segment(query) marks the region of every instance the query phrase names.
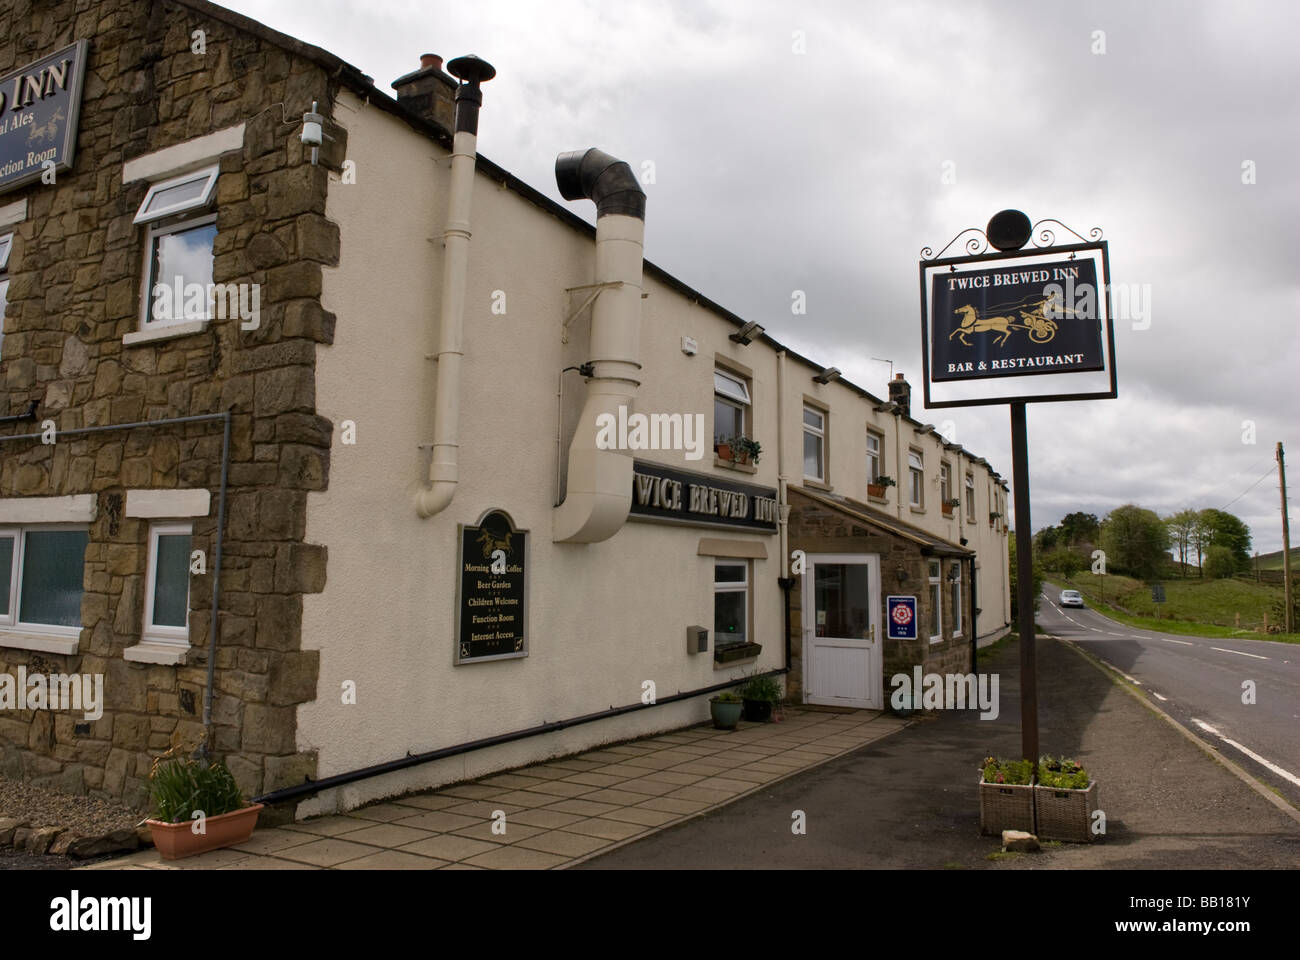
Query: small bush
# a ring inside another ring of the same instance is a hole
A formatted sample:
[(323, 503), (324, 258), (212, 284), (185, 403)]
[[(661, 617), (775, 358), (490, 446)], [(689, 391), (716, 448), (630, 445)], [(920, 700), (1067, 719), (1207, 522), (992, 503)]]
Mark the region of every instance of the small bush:
[(742, 702), (742, 697), (737, 693), (730, 691), (724, 691), (716, 695), (713, 699), (718, 702), (727, 703), (738, 703)]
[(1038, 782), (1040, 786), (1062, 789), (1086, 789), (1090, 783), (1089, 776), (1080, 764), (1073, 760), (1065, 758), (1055, 759), (1050, 756), (1041, 757), (1038, 768)]
[(984, 761), (983, 768), (983, 781), (989, 783), (1016, 785), (1027, 785), (1032, 782), (1033, 764), (1027, 760), (1020, 760), (1008, 761), (988, 756)]
[(198, 812), (209, 818), (243, 809), (245, 805), (241, 792), (233, 776), (223, 763), (215, 763), (204, 767), (199, 761), (168, 754), (156, 759), (151, 773), (150, 784), (154, 808), (154, 819), (169, 823), (179, 823), (193, 819)]
[(775, 677), (770, 676), (752, 676), (740, 689), (740, 694), (743, 699), (754, 701), (766, 701), (775, 703), (781, 699), (781, 689)]

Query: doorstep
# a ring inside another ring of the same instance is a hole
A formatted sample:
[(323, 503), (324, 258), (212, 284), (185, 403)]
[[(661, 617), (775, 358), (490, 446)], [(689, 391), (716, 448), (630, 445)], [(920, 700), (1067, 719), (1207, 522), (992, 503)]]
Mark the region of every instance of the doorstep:
[[(735, 731), (716, 730), (706, 724), (608, 746), (423, 793), (388, 799), (346, 813), (257, 830), (245, 843), (177, 861), (162, 861), (153, 849), (98, 863), (81, 869), (563, 869), (701, 815), (892, 734), (912, 723), (879, 711), (855, 710), (830, 712), (800, 706), (785, 708), (785, 720), (778, 723), (741, 723)], [(497, 810), (505, 813), (505, 833), (492, 831)]]

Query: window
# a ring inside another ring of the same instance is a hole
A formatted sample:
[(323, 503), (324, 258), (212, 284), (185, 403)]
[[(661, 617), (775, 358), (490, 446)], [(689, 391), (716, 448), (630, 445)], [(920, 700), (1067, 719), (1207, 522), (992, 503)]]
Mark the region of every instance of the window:
[(953, 498), (950, 481), (950, 465), (946, 462), (941, 462), (940, 469), (940, 486), (941, 502), (946, 504)]
[(942, 641), (942, 597), (941, 564), (939, 560), (928, 560), (931, 618), (931, 630), (930, 639), (932, 643)]
[(923, 507), (923, 488), (924, 472), (922, 455), (918, 451), (910, 450), (908, 454), (909, 472), (909, 501), (911, 506), (918, 509)]
[(133, 222), (149, 224), (146, 236), (141, 330), (211, 318), (211, 286), (213, 282), (213, 257), (216, 234), (215, 214), (205, 213), (210, 204), (218, 170), (216, 165), (150, 186)]
[(951, 613), (953, 626), (952, 631), (954, 637), (960, 636), (962, 631), (962, 599), (961, 576), (961, 561), (954, 561), (950, 563), (949, 575), (951, 586), (952, 609)]
[(12, 234), (0, 236), (0, 355), (2, 355), (3, 335), (3, 324), (6, 312), (7, 294), (9, 285), (8, 270), (7, 266), (12, 245)]
[(715, 402), (714, 441), (715, 445), (725, 438), (743, 437), (748, 436), (746, 429), (746, 408), (752, 404), (747, 382), (736, 375), (715, 369)]
[(189, 573), (192, 531), (190, 523), (154, 523), (149, 530), (149, 554), (145, 592), (144, 640), (188, 644)]
[(866, 454), (868, 483), (874, 483), (881, 474), (883, 437), (875, 432), (868, 430), (866, 436)]
[(744, 562), (716, 562), (714, 583), (715, 603), (715, 615), (714, 638), (715, 648), (731, 644), (748, 642), (748, 564)]
[(135, 224), (151, 222), (180, 213), (207, 207), (211, 200), (219, 167), (215, 165), (151, 185), (134, 219)]
[(806, 405), (803, 410), (804, 464), (804, 478), (824, 482), (826, 473), (824, 461), (826, 416), (824, 412)]
[(975, 510), (975, 483), (973, 474), (968, 473), (965, 478), (965, 496), (966, 518), (967, 522), (974, 523), (976, 519)]
[(21, 631), (74, 637), (80, 632), (85, 550), (88, 540), (88, 528), (49, 524), (37, 526), (0, 528), (0, 625)]

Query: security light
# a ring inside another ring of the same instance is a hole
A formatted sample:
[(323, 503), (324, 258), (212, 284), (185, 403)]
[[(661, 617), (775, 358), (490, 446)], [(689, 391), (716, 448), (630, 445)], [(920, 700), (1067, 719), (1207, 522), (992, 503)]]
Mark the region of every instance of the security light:
[(729, 339), (741, 345), (747, 345), (751, 343), (753, 339), (760, 337), (766, 331), (764, 327), (753, 321), (749, 321), (744, 324), (739, 331), (730, 335)]
[(841, 376), (841, 372), (838, 368), (832, 367), (828, 367), (823, 369), (819, 375), (813, 377), (813, 380), (818, 383), (825, 384), (837, 379)]

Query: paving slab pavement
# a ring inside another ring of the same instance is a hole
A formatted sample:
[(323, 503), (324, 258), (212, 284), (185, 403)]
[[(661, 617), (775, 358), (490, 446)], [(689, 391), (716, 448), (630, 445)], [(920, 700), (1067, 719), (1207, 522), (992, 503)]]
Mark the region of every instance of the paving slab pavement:
[[(560, 869), (691, 818), (903, 730), (910, 722), (874, 710), (833, 711), (796, 707), (786, 709), (782, 723), (742, 724), (736, 731), (719, 731), (706, 724), (648, 738), (613, 745), (425, 793), (391, 799), (343, 814), (256, 830), (247, 843), (176, 861), (163, 861), (153, 848), (90, 866), (83, 869), (347, 869)], [(496, 823), (504, 813), (504, 832)]]

